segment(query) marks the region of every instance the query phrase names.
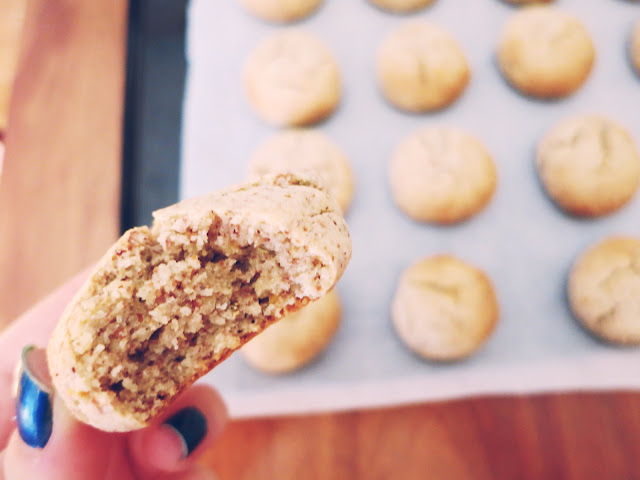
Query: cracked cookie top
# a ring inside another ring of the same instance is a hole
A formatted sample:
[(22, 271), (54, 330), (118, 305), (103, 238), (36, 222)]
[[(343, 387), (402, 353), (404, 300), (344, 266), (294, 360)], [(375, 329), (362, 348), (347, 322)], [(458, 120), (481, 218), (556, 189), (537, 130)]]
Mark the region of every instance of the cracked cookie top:
[(640, 179), (640, 158), (634, 142), (628, 132), (621, 126), (609, 119), (594, 115), (584, 115), (566, 119), (555, 126), (539, 141), (537, 152), (537, 166), (539, 175), (549, 196), (561, 207), (574, 215), (595, 216), (606, 214), (619, 209), (629, 201), (637, 190)]

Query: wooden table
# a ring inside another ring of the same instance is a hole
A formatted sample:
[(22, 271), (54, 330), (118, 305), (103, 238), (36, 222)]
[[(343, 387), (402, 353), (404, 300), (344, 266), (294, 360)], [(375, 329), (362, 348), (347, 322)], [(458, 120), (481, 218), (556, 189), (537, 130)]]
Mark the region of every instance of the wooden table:
[[(30, 0), (9, 124), (6, 163), (0, 189), (0, 323), (8, 321), (60, 282), (90, 262), (95, 260), (117, 236), (126, 20), (126, 0)], [(617, 393), (613, 394), (578, 394), (465, 400), (394, 409), (307, 417), (233, 422), (215, 448), (205, 454), (204, 462), (213, 466), (222, 479), (449, 479), (607, 479), (640, 478), (640, 394)]]

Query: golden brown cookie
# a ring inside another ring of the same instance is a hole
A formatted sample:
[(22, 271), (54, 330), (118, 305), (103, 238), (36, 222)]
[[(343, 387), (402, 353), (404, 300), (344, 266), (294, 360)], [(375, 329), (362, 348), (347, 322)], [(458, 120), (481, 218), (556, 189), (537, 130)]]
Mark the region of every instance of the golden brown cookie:
[(379, 85), (385, 97), (393, 105), (408, 112), (422, 112), (441, 109), (449, 105), (459, 97), (469, 82), (470, 72), (464, 53), (452, 36), (439, 26), (421, 21), (411, 21), (398, 27), (386, 37), (378, 50), (376, 71)]
[(539, 175), (548, 194), (560, 207), (575, 215), (588, 216), (596, 216), (613, 212), (628, 203), (637, 190), (640, 179), (640, 157), (633, 141), (626, 129), (609, 119), (594, 115), (583, 115), (566, 119), (555, 126), (539, 141), (537, 152), (537, 166)]
[(302, 19), (312, 13), (322, 4), (322, 0), (240, 0), (240, 2), (249, 12), (258, 17), (265, 20), (275, 22), (290, 22)]
[(595, 50), (588, 32), (579, 20), (561, 10), (547, 6), (531, 6), (518, 11), (509, 20), (503, 30), (498, 49), (498, 60), (501, 71), (510, 84), (527, 95), (542, 98), (557, 98), (571, 94), (583, 84), (591, 71), (595, 56)]
[(572, 268), (569, 279), (568, 291), (571, 308), (575, 316), (586, 329), (596, 336), (608, 342), (623, 345), (640, 345), (640, 240), (632, 237), (611, 237), (590, 248), (579, 257)]
[(369, 0), (370, 3), (381, 9), (396, 13), (403, 13), (414, 12), (423, 8), (433, 3), (435, 0)]
[(391, 158), (389, 173), (391, 190), (395, 203), (414, 220), (447, 224), (461, 221), (468, 218), (483, 209), (491, 199), (497, 183), (496, 169), (490, 155), (481, 142), (466, 131), (452, 127), (433, 127), (429, 126), (411, 134), (399, 144)]
[(449, 361), (461, 359), (472, 354), (486, 341), (495, 328), (499, 315), (499, 307), (491, 282), (483, 272), (451, 256), (445, 255), (438, 255), (420, 261), (409, 267), (403, 274), (398, 285), (392, 305), (392, 318), (394, 327), (401, 340), (413, 351), (421, 357), (432, 360)]
[(78, 419), (102, 430), (125, 431), (143, 427), (164, 410), (178, 394), (269, 325), (330, 291), (342, 274), (350, 258), (351, 246), (349, 234), (337, 202), (309, 179), (291, 175), (277, 175), (187, 200), (154, 213), (152, 228), (139, 227), (129, 230), (112, 246), (62, 315), (46, 351), (56, 393)]
[(241, 352), (248, 363), (258, 370), (268, 373), (286, 373), (300, 368), (307, 364), (319, 355), (330, 342), (338, 328), (341, 317), (341, 304), (337, 293), (333, 291), (320, 299), (308, 305), (299, 311), (286, 317), (270, 327), (260, 335), (256, 337), (242, 347)]
[(342, 150), (322, 132), (315, 130), (300, 129), (278, 132), (258, 147), (252, 156), (249, 163), (249, 174), (259, 176), (271, 173), (283, 173), (307, 171), (311, 171), (326, 185), (328, 190), (337, 199), (344, 213), (348, 208), (353, 195), (354, 185), (352, 171), (346, 156)]
[(632, 64), (635, 68), (639, 76), (640, 74), (640, 19), (636, 23), (631, 36), (630, 43), (630, 57)]
[(277, 126), (299, 126), (312, 124), (325, 118), (333, 112), (339, 103), (340, 91), (340, 83), (338, 67), (331, 53), (318, 38), (311, 34), (299, 29), (286, 29), (272, 35), (259, 44), (250, 56), (246, 64), (244, 78), (248, 99), (256, 112), (264, 121)]

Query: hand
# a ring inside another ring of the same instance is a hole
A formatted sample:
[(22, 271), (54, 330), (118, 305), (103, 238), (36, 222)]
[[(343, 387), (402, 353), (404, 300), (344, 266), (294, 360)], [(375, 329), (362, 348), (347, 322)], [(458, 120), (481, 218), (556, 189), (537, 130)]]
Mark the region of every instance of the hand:
[[(12, 394), (13, 377), (24, 345), (32, 344), (44, 347), (64, 308), (86, 278), (85, 273), (75, 278), (22, 316), (0, 335), (0, 448), (5, 448), (0, 455), (0, 480), (47, 479), (83, 480), (87, 479), (108, 480), (203, 480), (215, 478), (211, 472), (195, 463), (195, 458), (209, 446), (221, 432), (227, 419), (226, 409), (218, 393), (208, 386), (194, 386), (181, 395), (164, 415), (147, 428), (129, 433), (110, 433), (97, 430), (74, 419), (54, 392), (51, 399), (53, 424), (51, 435), (40, 439), (45, 444), (43, 448), (35, 448), (27, 445), (16, 428), (16, 401)], [(27, 354), (30, 374), (22, 381), (29, 382), (33, 376), (42, 384), (50, 383), (43, 349), (34, 349)]]

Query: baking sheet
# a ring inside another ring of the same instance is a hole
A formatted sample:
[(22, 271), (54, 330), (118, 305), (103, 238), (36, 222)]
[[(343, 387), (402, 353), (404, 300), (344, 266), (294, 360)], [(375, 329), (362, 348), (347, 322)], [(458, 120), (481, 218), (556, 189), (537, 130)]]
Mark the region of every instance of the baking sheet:
[[(535, 142), (553, 124), (571, 114), (592, 112), (609, 115), (629, 129), (637, 143), (640, 139), (640, 79), (631, 71), (626, 48), (633, 22), (640, 16), (640, 5), (616, 0), (558, 0), (556, 4), (580, 17), (591, 34), (598, 52), (595, 67), (586, 84), (572, 97), (552, 103), (521, 97), (504, 82), (495, 66), (495, 46), (504, 21), (517, 10), (497, 0), (439, 0), (431, 7), (411, 16), (392, 15), (373, 8), (364, 0), (328, 0), (314, 16), (296, 25), (315, 33), (332, 49), (342, 71), (343, 95), (339, 110), (319, 127), (347, 152), (355, 172), (356, 194), (347, 218), (353, 238), (353, 258), (338, 287), (344, 306), (343, 324), (325, 354), (306, 368), (291, 375), (272, 377), (253, 371), (237, 353), (202, 379), (220, 388), (234, 417), (307, 413), (392, 405), (485, 394), (604, 389), (640, 389), (640, 349), (607, 347), (587, 335), (571, 317), (566, 301), (565, 280), (572, 261), (584, 248), (613, 233), (640, 235), (640, 195), (619, 213), (596, 220), (580, 220), (563, 215), (544, 195), (534, 171)], [(242, 89), (242, 68), (247, 57), (260, 39), (282, 27), (263, 23), (249, 15), (233, 0), (192, 0), (188, 14), (188, 72), (183, 125), (181, 198), (190, 197), (243, 180), (250, 153), (274, 131), (255, 116)], [(418, 258), (442, 252), (451, 253), (485, 270), (493, 280), (501, 305), (501, 320), (493, 336), (475, 356), (459, 364), (439, 365), (420, 360), (402, 345), (390, 325), (390, 303), (401, 271)], [(388, 158), (398, 142), (415, 129), (428, 124), (449, 124), (466, 128), (483, 140), (493, 155), (499, 171), (499, 185), (490, 207), (468, 222), (447, 228), (411, 222), (393, 204), (387, 180)], [(379, 93), (374, 77), (375, 51), (386, 33), (408, 19), (426, 19), (444, 27), (461, 43), (472, 69), (471, 83), (459, 101), (450, 108), (435, 114), (407, 115), (389, 107)]]

